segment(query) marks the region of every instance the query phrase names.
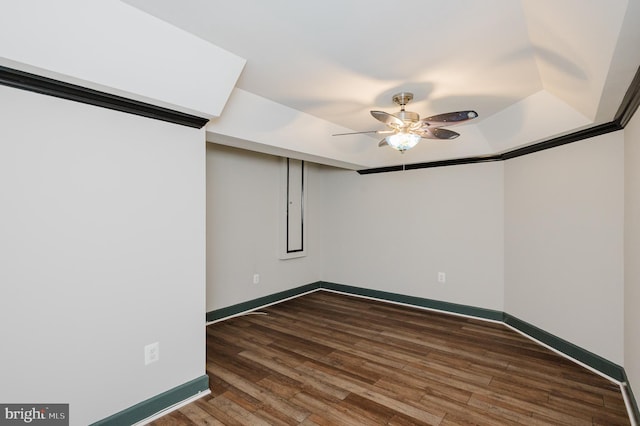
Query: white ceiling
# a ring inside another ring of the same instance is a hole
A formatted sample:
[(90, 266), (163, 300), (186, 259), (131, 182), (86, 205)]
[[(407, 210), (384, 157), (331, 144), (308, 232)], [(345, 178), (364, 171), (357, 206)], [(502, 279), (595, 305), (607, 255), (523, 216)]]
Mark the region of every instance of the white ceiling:
[[(366, 158), (353, 167), (376, 166), (493, 154), (612, 120), (640, 63), (640, 2), (635, 0), (459, 0), (455, 1), (409, 0), (398, 2), (363, 0), (327, 0), (312, 3), (292, 0), (125, 0), (132, 5), (247, 60), (236, 88), (353, 131), (379, 130), (384, 127), (369, 114), (369, 110), (398, 111), (390, 97), (400, 91), (414, 92), (414, 101), (406, 108), (424, 117), (451, 111), (475, 109), (480, 118), (454, 129), (463, 135), (454, 141), (424, 141), (403, 156), (389, 148), (376, 148), (380, 136), (343, 136), (320, 140), (333, 147), (338, 160), (342, 149), (346, 160), (356, 149)], [(265, 118), (245, 115), (246, 127)], [(305, 146), (287, 148), (304, 152)]]

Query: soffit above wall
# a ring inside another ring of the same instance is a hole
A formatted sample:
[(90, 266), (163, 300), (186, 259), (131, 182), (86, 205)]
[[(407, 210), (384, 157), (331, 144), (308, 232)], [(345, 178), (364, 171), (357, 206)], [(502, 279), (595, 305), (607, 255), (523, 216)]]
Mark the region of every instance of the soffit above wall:
[(98, 2), (85, 2), (77, 0), (62, 0), (54, 2), (43, 0), (5, 2), (0, 15), (0, 65), (34, 74), (147, 103), (207, 118), (219, 116), (245, 64), (244, 59), (198, 37), (117, 0), (105, 0)]

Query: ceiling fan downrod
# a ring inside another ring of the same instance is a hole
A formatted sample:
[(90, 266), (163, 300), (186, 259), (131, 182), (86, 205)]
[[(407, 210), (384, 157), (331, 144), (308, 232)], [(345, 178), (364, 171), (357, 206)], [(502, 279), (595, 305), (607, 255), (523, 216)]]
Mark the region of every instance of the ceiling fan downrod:
[(419, 114), (409, 111), (405, 111), (405, 107), (414, 97), (413, 93), (409, 92), (401, 92), (396, 94), (392, 96), (392, 101), (401, 107), (401, 109), (398, 113), (392, 114), (401, 120), (405, 122), (412, 123), (416, 123), (420, 118)]

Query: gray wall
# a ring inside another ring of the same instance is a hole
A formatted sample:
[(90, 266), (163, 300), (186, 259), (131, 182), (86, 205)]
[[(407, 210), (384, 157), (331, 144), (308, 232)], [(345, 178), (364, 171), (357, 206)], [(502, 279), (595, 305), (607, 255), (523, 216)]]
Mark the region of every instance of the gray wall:
[[(207, 311), (213, 310), (282, 291), (322, 279), (323, 251), (321, 233), (323, 207), (321, 203), (323, 187), (320, 166), (308, 163), (308, 177), (305, 189), (307, 200), (307, 256), (300, 258), (281, 260), (279, 256), (279, 238), (282, 231), (280, 204), (282, 161), (276, 157), (208, 143), (207, 152)], [(253, 274), (260, 274), (260, 283), (253, 284)]]
[[(499, 310), (503, 310), (503, 163), (485, 163), (478, 164), (369, 175), (359, 175), (351, 171), (329, 170), (323, 175), (325, 190), (323, 233), (326, 248), (324, 276), (327, 281)], [(437, 283), (438, 272), (446, 272), (446, 283)]]
[(616, 132), (506, 161), (505, 169), (505, 311), (521, 319), (619, 364), (623, 364), (623, 228), (624, 206), (624, 155), (623, 132)]
[(640, 265), (640, 114), (636, 113), (624, 131), (625, 139), (625, 275), (624, 310), (625, 316), (624, 341), (625, 345), (624, 360), (625, 370), (635, 394), (636, 399), (640, 404)]
[[(0, 400), (4, 403), (70, 403), (71, 425), (87, 425), (205, 374), (204, 298), (205, 290), (205, 132), (166, 123), (0, 86), (0, 292), (0, 327), (3, 347), (0, 351)], [(160, 343), (160, 361), (144, 367), (144, 345), (154, 342)]]

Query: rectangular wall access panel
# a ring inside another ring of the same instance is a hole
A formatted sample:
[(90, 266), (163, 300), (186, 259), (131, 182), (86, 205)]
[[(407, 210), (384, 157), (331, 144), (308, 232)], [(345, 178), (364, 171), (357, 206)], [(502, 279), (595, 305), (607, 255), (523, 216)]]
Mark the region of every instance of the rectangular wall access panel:
[(304, 161), (292, 159), (287, 159), (287, 199), (286, 203), (287, 209), (287, 253), (300, 252), (304, 250), (304, 202)]

